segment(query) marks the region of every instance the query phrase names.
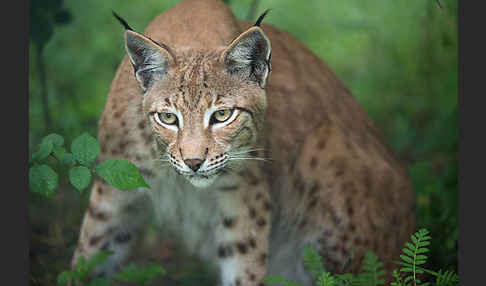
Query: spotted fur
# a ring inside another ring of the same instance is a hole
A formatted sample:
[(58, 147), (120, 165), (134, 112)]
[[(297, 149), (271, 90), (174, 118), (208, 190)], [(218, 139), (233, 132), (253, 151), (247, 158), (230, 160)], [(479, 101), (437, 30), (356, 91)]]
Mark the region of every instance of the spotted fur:
[[(357, 271), (366, 250), (374, 250), (389, 268), (414, 227), (414, 200), (412, 187), (405, 170), (382, 141), (375, 126), (344, 85), (322, 60), (288, 34), (267, 24), (237, 21), (228, 7), (218, 0), (197, 1), (186, 0), (155, 18), (143, 34), (130, 29), (125, 30), (127, 56), (121, 64), (113, 81), (99, 125), (98, 138), (101, 144), (101, 159), (124, 158), (135, 163), (152, 188), (121, 192), (101, 181), (96, 181), (91, 192), (90, 203), (82, 224), (79, 241), (73, 260), (73, 266), (80, 255), (89, 257), (101, 249), (113, 250), (114, 254), (96, 273), (110, 275), (124, 263), (150, 215), (155, 215), (163, 231), (174, 233), (189, 252), (197, 254), (220, 269), (220, 282), (223, 286), (261, 285), (264, 274), (278, 275), (311, 286), (311, 278), (304, 268), (302, 255), (304, 247), (314, 247), (323, 256), (326, 269), (334, 272)], [(229, 123), (217, 125), (212, 116), (223, 107), (234, 110)], [(167, 111), (177, 117), (177, 125), (161, 124), (159, 115)]]

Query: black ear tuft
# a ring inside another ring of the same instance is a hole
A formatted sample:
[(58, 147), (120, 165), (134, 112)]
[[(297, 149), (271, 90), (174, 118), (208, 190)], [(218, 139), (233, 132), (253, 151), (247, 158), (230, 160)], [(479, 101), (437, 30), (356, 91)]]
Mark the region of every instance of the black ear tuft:
[(126, 30), (128, 30), (133, 31), (133, 30), (123, 18), (122, 18), (112, 10), (112, 12), (115, 18), (123, 25)]
[(263, 14), (259, 16), (259, 17), (254, 25), (254, 26), (258, 26), (258, 28), (261, 24), (263, 20), (267, 14), (271, 9), (267, 9)]

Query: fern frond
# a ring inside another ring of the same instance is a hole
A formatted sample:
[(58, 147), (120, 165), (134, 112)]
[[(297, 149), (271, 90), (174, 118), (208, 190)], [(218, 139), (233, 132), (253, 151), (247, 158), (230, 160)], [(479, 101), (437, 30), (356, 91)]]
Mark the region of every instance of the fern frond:
[(343, 274), (337, 274), (334, 276), (336, 281), (336, 286), (350, 286), (355, 284), (356, 278), (352, 273), (345, 273)]
[[(426, 246), (430, 245), (431, 236), (429, 236), (429, 231), (423, 228), (411, 235), (411, 239), (412, 243), (409, 242), (405, 243), (405, 248), (402, 249), (402, 253), (400, 256), (403, 262), (398, 263), (403, 266), (400, 270), (400, 272), (409, 273), (413, 276), (406, 276), (404, 282), (406, 284), (412, 281), (414, 286), (418, 285), (421, 281), (417, 278), (417, 274), (423, 274), (425, 270), (424, 268), (419, 266), (425, 264), (428, 257), (424, 254), (430, 251)], [(429, 283), (426, 283), (421, 285), (424, 286)]]
[(317, 278), (317, 282), (316, 280), (317, 286), (337, 286), (336, 284), (336, 280), (331, 275), (329, 272), (322, 272)]
[(393, 272), (393, 276), (395, 279), (395, 281), (391, 282), (390, 286), (408, 286), (402, 281), (402, 277), (400, 275), (398, 270), (396, 269), (394, 269)]
[(385, 283), (384, 279), (381, 278), (386, 272), (382, 269), (383, 263), (379, 261), (377, 256), (372, 252), (368, 251), (365, 255), (363, 260), (362, 271), (358, 276), (357, 281), (357, 285), (368, 286), (373, 286), (384, 285)]
[(321, 256), (312, 248), (308, 247), (307, 246), (304, 250), (304, 256), (303, 260), (305, 267), (307, 271), (311, 272), (313, 279), (316, 279), (320, 273), (324, 272), (324, 269)]
[(458, 285), (459, 282), (457, 273), (456, 273), (453, 271), (445, 271), (443, 274), (441, 269), (440, 269), (436, 278), (435, 285), (440, 286), (453, 286)]

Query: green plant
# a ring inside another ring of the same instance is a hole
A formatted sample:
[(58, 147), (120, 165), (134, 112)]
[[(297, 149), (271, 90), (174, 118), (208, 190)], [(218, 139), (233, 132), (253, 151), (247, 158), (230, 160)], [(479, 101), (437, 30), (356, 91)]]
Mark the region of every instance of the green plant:
[[(81, 255), (78, 259), (76, 266), (73, 270), (61, 272), (56, 279), (59, 286), (64, 286), (69, 284), (73, 285), (77, 282), (87, 286), (106, 286), (110, 285), (111, 280), (97, 277), (93, 278), (90, 277), (95, 267), (104, 263), (114, 252), (106, 251), (101, 251), (93, 255), (87, 262)], [(115, 279), (124, 282), (129, 282), (136, 283), (136, 285), (144, 286), (158, 276), (167, 274), (166, 273), (165, 269), (161, 266), (157, 264), (151, 264), (143, 267), (132, 264), (126, 266), (119, 272), (112, 277)]]
[(71, 148), (71, 154), (64, 146), (64, 139), (61, 135), (55, 134), (51, 134), (43, 138), (37, 151), (33, 153), (29, 165), (29, 187), (31, 192), (38, 193), (48, 198), (53, 196), (59, 185), (59, 177), (58, 172), (63, 172), (67, 165), (70, 168), (68, 174), (70, 183), (79, 191), (81, 192), (87, 188), (91, 182), (92, 178), (92, 173), (96, 174), (110, 184), (121, 190), (128, 190), (140, 187), (150, 187), (144, 180), (136, 166), (132, 163), (123, 159), (111, 159), (101, 162), (94, 166), (93, 165), (100, 151), (100, 145), (97, 140), (87, 133), (84, 133), (72, 141)]
[(385, 285), (385, 281), (381, 278), (385, 273), (384, 269), (380, 269), (383, 267), (383, 263), (379, 261), (377, 256), (373, 252), (369, 251), (365, 255), (363, 260), (362, 271), (356, 279), (357, 285), (372, 286)]
[[(425, 254), (430, 250), (426, 247), (430, 245), (431, 238), (427, 229), (421, 229), (411, 236), (411, 242), (407, 242), (400, 256), (402, 260), (394, 263), (403, 266), (399, 269), (394, 269), (392, 274), (395, 280), (389, 284), (392, 286), (422, 286), (431, 285), (431, 282), (422, 282), (418, 277), (426, 273), (436, 277), (434, 286), (454, 286), (458, 285), (458, 275), (453, 271), (444, 271), (440, 270), (436, 272), (426, 269), (421, 266), (425, 264), (428, 258)], [(325, 271), (322, 263), (322, 259), (314, 249), (310, 248), (304, 248), (304, 264), (306, 268), (311, 274), (316, 286), (372, 286), (385, 285), (383, 264), (373, 252), (367, 252), (363, 258), (361, 272), (356, 276), (351, 273), (335, 274)], [(281, 276), (268, 276), (263, 279), (268, 283), (273, 284), (279, 283), (287, 286), (296, 286), (301, 284), (288, 280)]]
[[(428, 230), (424, 228), (411, 235), (411, 242), (406, 242), (405, 246), (402, 250), (402, 254), (400, 256), (401, 260), (395, 263), (402, 266), (398, 271), (394, 271), (395, 282), (394, 282), (393, 286), (415, 286), (419, 285), (424, 286), (431, 285), (430, 282), (421, 283), (423, 282), (417, 277), (425, 273), (435, 276), (435, 283), (432, 285), (440, 286), (450, 286), (458, 284), (458, 274), (450, 270), (444, 272), (440, 270), (437, 272), (422, 267), (427, 261), (428, 257), (425, 253), (430, 252), (428, 247), (431, 243), (431, 237)], [(403, 278), (399, 273), (407, 273)]]
[(134, 264), (129, 264), (113, 277), (116, 279), (125, 282), (131, 282), (141, 286), (147, 285), (147, 283), (151, 281), (156, 277), (160, 275), (165, 275), (166, 273), (163, 267), (157, 264), (151, 264), (144, 267), (141, 267)]
[(68, 284), (68, 282), (72, 283), (76, 281), (80, 282), (84, 285), (91, 286), (105, 285), (109, 285), (107, 280), (100, 278), (95, 278), (90, 281), (89, 275), (91, 274), (95, 267), (105, 262), (112, 253), (113, 252), (107, 251), (101, 251), (94, 255), (93, 255), (87, 262), (83, 256), (80, 256), (77, 261), (76, 268), (72, 270), (68, 271), (64, 271), (59, 274), (57, 278), (58, 285), (63, 286)]

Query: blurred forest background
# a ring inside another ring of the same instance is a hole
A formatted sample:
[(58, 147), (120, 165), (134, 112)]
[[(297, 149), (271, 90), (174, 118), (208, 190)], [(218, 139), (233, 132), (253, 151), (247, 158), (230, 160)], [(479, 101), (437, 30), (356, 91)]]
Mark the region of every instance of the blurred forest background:
[[(391, 0), (387, 1), (367, 0), (314, 0), (302, 1), (280, 0), (227, 0), (238, 19), (254, 19), (267, 8), (273, 8), (264, 21), (287, 31), (310, 48), (333, 68), (381, 129), (391, 146), (408, 165), (417, 196), (418, 227), (425, 227), (431, 231), (432, 239), (429, 269), (457, 269), (458, 206), (457, 117), (458, 81), (457, 0)], [(67, 145), (84, 131), (96, 137), (98, 120), (103, 108), (112, 78), (125, 53), (123, 45), (123, 29), (111, 14), (112, 9), (126, 19), (135, 30), (142, 31), (154, 17), (179, 1), (172, 0), (147, 0), (141, 1), (119, 0), (65, 0), (34, 0), (30, 2), (29, 145), (32, 154), (43, 136), (55, 132), (65, 137)], [(65, 180), (52, 201), (31, 192), (29, 200), (29, 213), (31, 224), (30, 259), (31, 285), (54, 285), (58, 273), (69, 268), (70, 259), (76, 244), (83, 212), (87, 206), (89, 191), (79, 193)], [(168, 259), (164, 266), (174, 264), (167, 249), (150, 253), (160, 256), (153, 259)], [(184, 275), (194, 275), (195, 268), (189, 268)]]

